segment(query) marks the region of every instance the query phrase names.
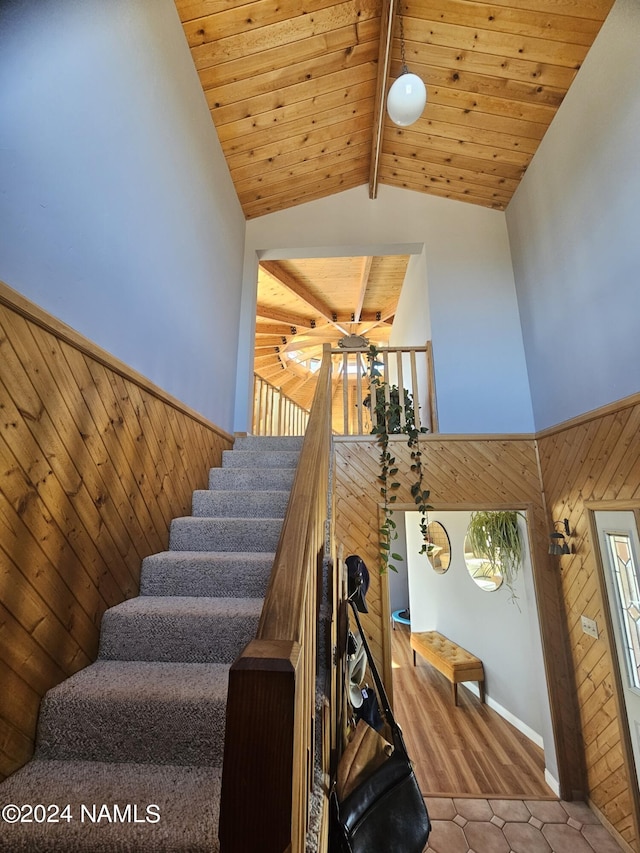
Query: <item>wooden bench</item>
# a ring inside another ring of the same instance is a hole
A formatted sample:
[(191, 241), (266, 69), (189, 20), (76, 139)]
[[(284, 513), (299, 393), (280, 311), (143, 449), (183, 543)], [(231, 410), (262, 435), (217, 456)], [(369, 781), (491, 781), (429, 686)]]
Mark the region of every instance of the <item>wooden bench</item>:
[(416, 666), (416, 651), (451, 682), (453, 691), (454, 704), (458, 705), (457, 685), (461, 682), (470, 681), (478, 681), (481, 703), (485, 701), (483, 664), (481, 660), (434, 630), (429, 632), (412, 632), (410, 640), (413, 651), (413, 662)]

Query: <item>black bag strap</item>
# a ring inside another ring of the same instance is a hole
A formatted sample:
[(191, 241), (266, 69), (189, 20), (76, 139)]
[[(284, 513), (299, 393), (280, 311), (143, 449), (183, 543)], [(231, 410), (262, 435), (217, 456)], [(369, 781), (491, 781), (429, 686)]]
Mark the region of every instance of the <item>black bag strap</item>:
[(393, 715), (385, 688), (376, 666), (375, 662), (367, 641), (365, 633), (362, 628), (357, 608), (355, 602), (351, 599), (347, 599), (352, 610), (358, 627), (371, 671), (386, 720), (392, 730), (395, 749), (400, 748), (405, 754), (407, 754), (401, 730)]

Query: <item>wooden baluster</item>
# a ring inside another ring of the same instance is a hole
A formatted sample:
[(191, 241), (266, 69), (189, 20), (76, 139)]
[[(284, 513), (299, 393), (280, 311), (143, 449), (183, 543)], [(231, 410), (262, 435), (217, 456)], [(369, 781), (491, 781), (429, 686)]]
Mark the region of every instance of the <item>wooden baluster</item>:
[(398, 401), (400, 408), (400, 427), (402, 431), (406, 426), (406, 407), (404, 393), (403, 368), (402, 359), (402, 350), (398, 349), (396, 353), (397, 385), (398, 383)]
[(344, 352), (342, 361), (343, 403), (343, 414), (344, 434), (348, 436), (349, 432), (348, 405), (348, 353)]
[(416, 429), (420, 432), (421, 426), (420, 407), (416, 360), (416, 350), (411, 348), (410, 355), (411, 379), (412, 385), (414, 412), (414, 416)]
[(363, 435), (363, 422), (362, 411), (363, 407), (362, 384), (362, 362), (360, 354), (356, 353), (356, 395), (357, 417), (357, 435)]

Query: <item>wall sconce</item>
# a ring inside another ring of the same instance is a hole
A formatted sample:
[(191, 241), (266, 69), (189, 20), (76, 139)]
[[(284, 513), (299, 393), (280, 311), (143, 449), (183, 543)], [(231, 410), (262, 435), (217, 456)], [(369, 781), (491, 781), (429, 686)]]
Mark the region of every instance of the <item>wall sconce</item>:
[(550, 534), (550, 542), (548, 552), (551, 555), (556, 555), (571, 554), (571, 549), (565, 538), (571, 536), (568, 519), (562, 519), (564, 520), (554, 522), (554, 527), (558, 525), (563, 525), (564, 532), (559, 532), (556, 530)]

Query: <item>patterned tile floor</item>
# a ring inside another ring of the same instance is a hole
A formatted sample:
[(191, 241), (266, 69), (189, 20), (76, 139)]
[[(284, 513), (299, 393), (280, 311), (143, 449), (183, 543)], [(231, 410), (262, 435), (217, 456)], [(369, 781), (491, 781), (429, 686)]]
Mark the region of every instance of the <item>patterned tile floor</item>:
[(432, 824), (432, 830), (425, 853), (506, 853), (622, 853), (622, 849), (585, 803), (544, 800), (527, 800), (431, 797), (425, 797)]

